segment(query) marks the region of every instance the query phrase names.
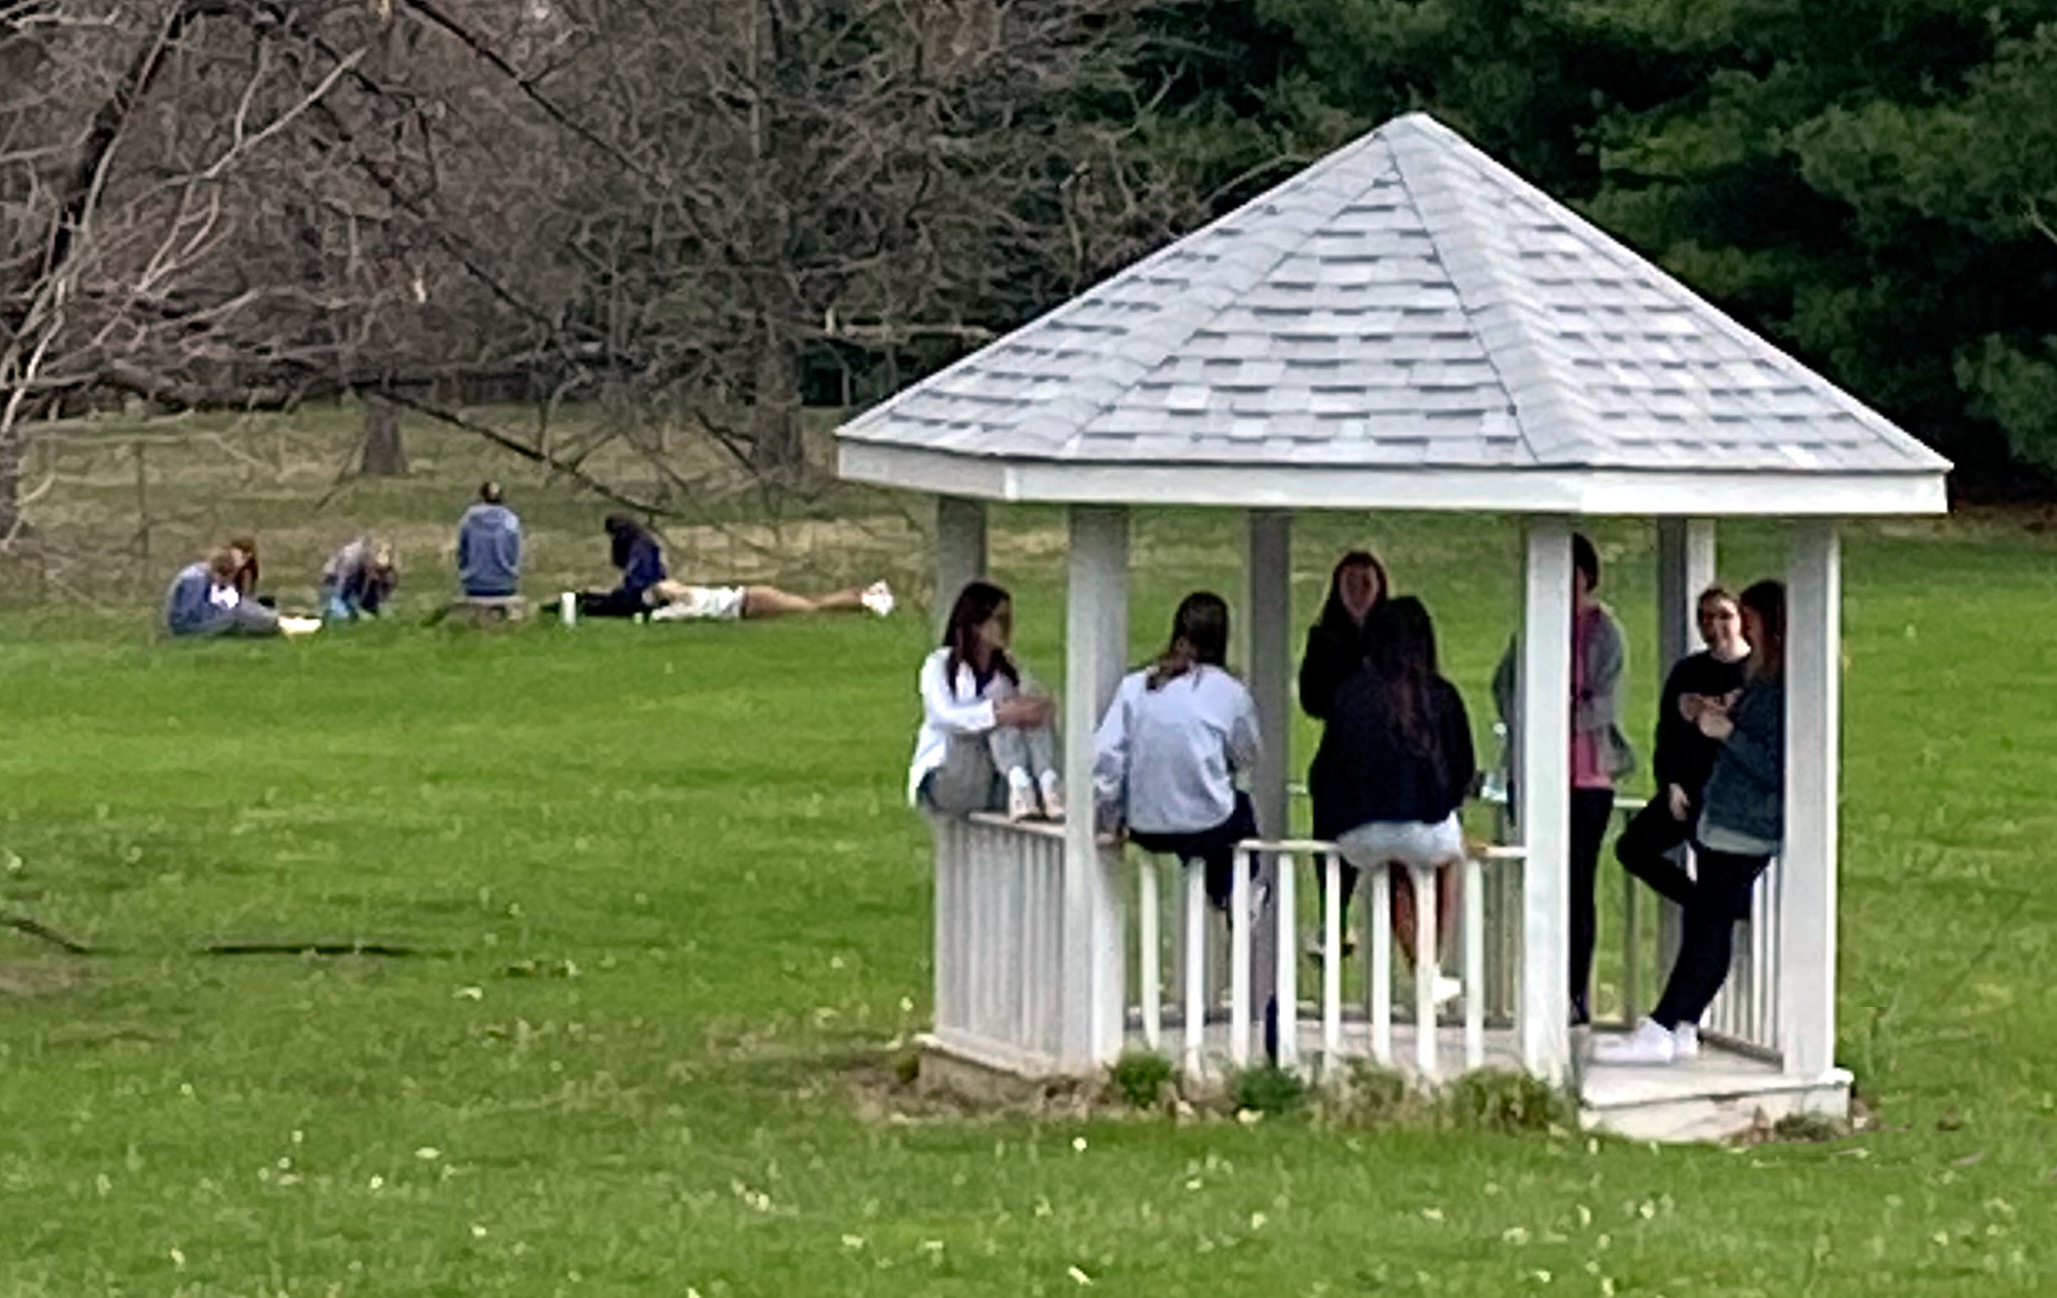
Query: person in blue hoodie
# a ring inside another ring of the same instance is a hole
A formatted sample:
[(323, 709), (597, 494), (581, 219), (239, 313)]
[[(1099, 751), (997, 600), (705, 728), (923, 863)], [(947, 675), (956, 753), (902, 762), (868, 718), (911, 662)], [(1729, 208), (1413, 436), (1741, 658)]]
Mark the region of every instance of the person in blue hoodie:
[(457, 564), (461, 589), (468, 599), (511, 598), (519, 593), (523, 548), (522, 524), (517, 514), (505, 505), (502, 485), (490, 480), (481, 486), (477, 502), (468, 508), (458, 524)]
[(242, 557), (225, 547), (212, 552), (208, 558), (188, 565), (178, 573), (168, 589), (163, 616), (164, 631), (176, 638), (202, 638), (229, 636), (260, 637), (301, 634), (321, 627), (318, 620), (283, 616), (238, 592), (236, 581)]

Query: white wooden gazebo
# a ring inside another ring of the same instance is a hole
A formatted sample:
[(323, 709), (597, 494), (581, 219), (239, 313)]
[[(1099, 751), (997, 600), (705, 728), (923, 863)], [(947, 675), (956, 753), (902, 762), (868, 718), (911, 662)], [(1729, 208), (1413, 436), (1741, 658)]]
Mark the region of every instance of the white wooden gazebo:
[[(1383, 917), (1368, 904), (1373, 989), (1361, 1024), (1338, 1010), (1337, 959), (1329, 959), (1318, 1004), (1302, 1012), (1294, 945), (1238, 924), (1232, 1013), (1211, 1026), (1195, 974), (1179, 1039), (1189, 1067), (1249, 1058), (1251, 977), (1293, 1009), (1281, 1058), (1307, 1068), (1370, 1052), (1432, 1077), (1483, 1063), (1511, 1064), (1577, 1087), (1590, 1119), (1640, 1135), (1705, 1135), (1792, 1111), (1844, 1112), (1850, 1077), (1835, 1067), (1840, 518), (1944, 512), (1946, 462), (1424, 114), (1388, 123), (1245, 206), (848, 423), (838, 434), (842, 476), (936, 496), (938, 600), (984, 570), (986, 501), (1064, 504), (1070, 543), (1063, 729), (1067, 770), (1090, 770), (1094, 727), (1126, 664), (1130, 506), (1206, 506), (1243, 511), (1248, 585), (1237, 614), (1268, 752), (1252, 788), (1266, 839), (1286, 839), (1292, 658), (1290, 529), (1293, 509), (1514, 514), (1526, 520), (1517, 844), (1474, 866), (1466, 898), (1464, 1029), (1437, 1028), (1425, 996), (1413, 1025), (1393, 1025)], [(1639, 516), (1658, 520), (1661, 651), (1669, 662), (1691, 645), (1692, 597), (1713, 575), (1716, 519), (1749, 516), (1791, 519), (1787, 838), (1738, 947), (1738, 973), (1707, 1029), (1711, 1047), (1695, 1065), (1635, 1072), (1591, 1066), (1568, 1024), (1566, 991), (1571, 530), (1580, 516)], [(1154, 875), (1094, 838), (1087, 815), (1057, 830), (978, 820), (937, 825), (936, 1024), (930, 1047), (942, 1056), (1024, 1076), (1098, 1071), (1135, 1042), (1165, 1040)], [(1321, 845), (1282, 843), (1272, 856), (1287, 884)]]

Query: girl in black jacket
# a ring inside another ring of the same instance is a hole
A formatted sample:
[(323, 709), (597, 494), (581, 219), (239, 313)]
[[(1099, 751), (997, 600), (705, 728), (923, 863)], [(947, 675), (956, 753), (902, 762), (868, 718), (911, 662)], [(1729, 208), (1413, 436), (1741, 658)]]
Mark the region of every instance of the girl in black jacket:
[[(1388, 570), (1370, 551), (1354, 550), (1343, 555), (1334, 568), (1328, 593), (1319, 619), (1309, 630), (1299, 673), (1299, 698), (1304, 712), (1314, 720), (1328, 722), (1339, 685), (1364, 665), (1370, 649), (1370, 619), (1389, 595)], [(1357, 882), (1357, 869), (1345, 865), (1342, 877), (1342, 912), (1338, 926), (1348, 935), (1347, 910)], [(1319, 935), (1309, 939), (1308, 954), (1320, 957)], [(1310, 770), (1310, 786), (1315, 776)]]
[[(1411, 962), (1415, 959), (1415, 901), (1408, 867), (1437, 868), (1438, 915), (1446, 921), (1452, 914), (1452, 872), (1439, 868), (1462, 857), (1465, 849), (1459, 813), (1475, 781), (1476, 765), (1468, 715), (1458, 690), (1439, 674), (1432, 619), (1418, 598), (1405, 597), (1386, 602), (1371, 619), (1370, 659), (1337, 687), (1312, 776), (1315, 836), (1336, 842), (1347, 860), (1359, 868), (1388, 866), (1392, 874), (1393, 920), (1398, 941)], [(1438, 977), (1438, 1000), (1455, 994), (1455, 981)]]

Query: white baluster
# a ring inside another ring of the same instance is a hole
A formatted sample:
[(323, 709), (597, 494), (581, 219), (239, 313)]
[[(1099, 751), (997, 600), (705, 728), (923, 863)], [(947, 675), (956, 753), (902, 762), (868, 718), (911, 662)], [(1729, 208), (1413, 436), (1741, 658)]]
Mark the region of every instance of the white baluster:
[(1323, 1031), (1323, 1068), (1325, 1075), (1332, 1075), (1339, 1065), (1341, 1056), (1341, 969), (1342, 965), (1341, 890), (1341, 862), (1337, 853), (1330, 851), (1322, 855), (1324, 897), (1322, 946), (1323, 956)]
[(1483, 1067), (1485, 1060), (1484, 1034), (1485, 968), (1484, 885), (1483, 868), (1478, 860), (1467, 855), (1463, 867), (1462, 898), (1464, 961), (1463, 981), (1465, 1066), (1468, 1071)]
[(1438, 968), (1437, 934), (1438, 904), (1436, 867), (1420, 868), (1409, 865), (1415, 891), (1416, 947), (1415, 981), (1417, 1066), (1423, 1078), (1433, 1081), (1438, 1073), (1438, 1019), (1435, 997)]
[(1276, 919), (1275, 932), (1277, 1065), (1290, 1071), (1298, 1066), (1298, 954), (1295, 943), (1297, 859), (1293, 854), (1281, 852), (1276, 863), (1273, 900)]
[(1378, 863), (1364, 872), (1371, 882), (1369, 902), (1362, 917), (1371, 958), (1371, 984), (1370, 1003), (1373, 1057), (1381, 1066), (1393, 1066), (1392, 1020), (1392, 940), (1388, 918), (1390, 911), (1390, 883), (1386, 866)]
[(1632, 1027), (1638, 1023), (1642, 1014), (1641, 995), (1641, 975), (1642, 971), (1640, 923), (1640, 880), (1623, 870), (1623, 950), (1622, 981), (1623, 1019), (1626, 1025)]
[(1238, 851), (1233, 860), (1230, 900), (1230, 1053), (1233, 1066), (1241, 1068), (1248, 1066), (1250, 1052), (1250, 961), (1251, 927), (1249, 912), (1249, 875), (1244, 854)]
[(1146, 1048), (1153, 1052), (1161, 1051), (1162, 1019), (1159, 922), (1158, 867), (1156, 860), (1146, 857), (1141, 860), (1138, 877), (1139, 943), (1139, 962), (1142, 1029)]
[(1184, 1066), (1189, 1078), (1198, 1079), (1203, 1074), (1204, 1060), (1203, 1046), (1206, 1011), (1206, 919), (1207, 905), (1203, 867), (1193, 864), (1185, 867), (1184, 914), (1185, 949), (1185, 1014), (1183, 1036)]

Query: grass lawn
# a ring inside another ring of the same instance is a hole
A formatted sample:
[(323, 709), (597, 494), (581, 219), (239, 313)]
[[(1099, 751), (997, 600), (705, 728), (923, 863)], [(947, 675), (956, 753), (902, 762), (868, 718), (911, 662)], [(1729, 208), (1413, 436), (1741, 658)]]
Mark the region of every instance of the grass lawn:
[[(1885, 1128), (1838, 1144), (1658, 1149), (1584, 1138), (1318, 1129), (1305, 1122), (897, 1120), (865, 1100), (898, 1039), (925, 1022), (929, 893), (925, 830), (900, 803), (923, 619), (725, 626), (535, 628), (496, 636), (369, 625), (295, 644), (151, 645), (141, 612), (0, 616), (0, 900), (111, 952), (81, 959), (0, 931), (0, 1294), (344, 1294), (1178, 1294), (1979, 1295), (2057, 1291), (2057, 1014), (2048, 755), (2057, 748), (2051, 545), (2000, 520), (1860, 531), (1850, 539), (1841, 1054)], [(1376, 520), (1367, 535), (1440, 616), (1448, 666), (1485, 724), (1485, 681), (1514, 615), (1514, 531), (1497, 521)], [(1236, 589), (1225, 516), (1151, 515), (1136, 546), (1139, 653), (1192, 584)], [(1059, 541), (1047, 514), (1018, 511), (996, 533), (999, 575), (1018, 588), (1025, 657), (1059, 680)], [(1634, 635), (1641, 735), (1653, 694), (1647, 528), (1602, 528), (1611, 591)], [(204, 957), (196, 947), (239, 940), (376, 941), (419, 948), (413, 958)], [(1302, 528), (1297, 608), (1311, 617), (1333, 552), (1361, 534), (1333, 518)], [(1741, 580), (1773, 566), (1777, 538), (1750, 530), (1726, 545), (1724, 570)], [(425, 565), (408, 573), (416, 600), (440, 580)]]

